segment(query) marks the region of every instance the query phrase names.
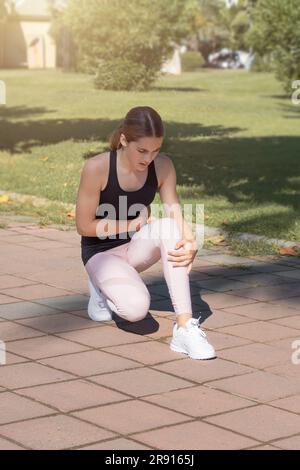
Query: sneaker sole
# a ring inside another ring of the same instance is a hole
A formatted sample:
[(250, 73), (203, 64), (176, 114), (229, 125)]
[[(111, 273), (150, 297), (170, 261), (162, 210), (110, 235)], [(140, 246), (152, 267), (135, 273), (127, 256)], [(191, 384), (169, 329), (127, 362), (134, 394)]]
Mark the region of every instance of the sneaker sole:
[(111, 321), (112, 319), (111, 315), (109, 318), (108, 316), (103, 318), (95, 317), (91, 314), (88, 314), (89, 318), (94, 321), (100, 322)]
[(194, 356), (190, 354), (185, 350), (176, 346), (171, 344), (170, 347), (171, 350), (175, 352), (182, 353), (183, 353), (189, 356), (190, 358), (198, 360), (209, 360), (214, 359), (218, 356), (215, 355), (211, 356), (204, 356), (198, 357), (200, 356)]
[(89, 316), (91, 320), (96, 321), (110, 321), (112, 320), (112, 316), (111, 315), (103, 316), (102, 318), (100, 317), (96, 317), (92, 314), (88, 313), (88, 317)]
[(107, 321), (111, 321), (112, 320), (112, 316), (111, 312), (107, 311), (106, 313), (105, 314), (104, 312), (102, 317), (100, 313), (98, 316), (97, 316), (92, 313), (94, 308), (90, 307), (90, 303), (89, 302), (88, 309), (88, 315), (91, 320), (99, 322)]

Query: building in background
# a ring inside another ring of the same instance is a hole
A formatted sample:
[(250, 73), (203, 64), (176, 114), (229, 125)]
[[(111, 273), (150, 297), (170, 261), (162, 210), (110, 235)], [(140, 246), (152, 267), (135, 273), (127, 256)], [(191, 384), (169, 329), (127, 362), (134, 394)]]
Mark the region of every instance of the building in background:
[[(56, 69), (57, 68), (68, 70), (72, 68), (72, 50), (73, 46), (72, 39), (68, 31), (62, 30), (61, 35), (57, 44), (50, 34), (51, 22), (51, 15), (49, 7), (49, 0), (7, 0), (6, 5), (8, 15), (6, 20), (2, 25), (0, 22), (0, 68)], [(175, 46), (173, 56), (162, 65), (162, 70), (166, 73), (177, 75), (181, 75), (181, 63), (180, 48)], [(55, 5), (61, 9), (65, 7), (67, 0), (54, 0)]]
[[(182, 64), (181, 57), (182, 47), (176, 45), (174, 49), (174, 52), (172, 57), (163, 64), (161, 71), (168, 74), (177, 75), (181, 75), (182, 71)], [(184, 51), (185, 53), (185, 48)]]
[(56, 67), (56, 60), (57, 54), (55, 41), (49, 34), (51, 19), (48, 0), (16, 0), (7, 2), (7, 8), (8, 16), (6, 22), (0, 25), (0, 68), (14, 68), (23, 67), (31, 69), (50, 69)]

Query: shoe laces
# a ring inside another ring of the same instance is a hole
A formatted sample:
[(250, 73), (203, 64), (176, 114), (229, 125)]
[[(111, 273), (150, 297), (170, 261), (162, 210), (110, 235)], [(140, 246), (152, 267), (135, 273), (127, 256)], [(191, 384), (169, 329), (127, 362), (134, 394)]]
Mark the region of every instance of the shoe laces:
[(192, 319), (190, 323), (190, 328), (188, 329), (192, 332), (194, 332), (199, 335), (200, 334), (203, 338), (207, 338), (207, 336), (205, 332), (199, 327), (200, 323), (201, 314), (197, 319), (195, 318)]
[(104, 309), (107, 308), (106, 302), (104, 298), (100, 299), (100, 297), (97, 302), (100, 308)]
[(105, 296), (102, 293), (99, 288), (97, 289), (98, 295), (96, 301), (98, 306), (102, 309), (107, 309), (108, 307)]

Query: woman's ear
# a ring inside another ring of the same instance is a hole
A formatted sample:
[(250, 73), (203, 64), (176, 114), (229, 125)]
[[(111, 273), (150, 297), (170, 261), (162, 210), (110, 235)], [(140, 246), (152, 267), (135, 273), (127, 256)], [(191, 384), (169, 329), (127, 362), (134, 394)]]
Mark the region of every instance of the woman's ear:
[(120, 138), (120, 143), (125, 147), (127, 147), (128, 144), (125, 136), (123, 133), (121, 133)]

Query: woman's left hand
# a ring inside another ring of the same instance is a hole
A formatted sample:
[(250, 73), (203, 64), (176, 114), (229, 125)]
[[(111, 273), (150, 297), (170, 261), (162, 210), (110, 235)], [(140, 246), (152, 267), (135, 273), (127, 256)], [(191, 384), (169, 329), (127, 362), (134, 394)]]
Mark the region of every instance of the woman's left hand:
[(183, 239), (177, 243), (175, 247), (175, 250), (182, 248), (180, 251), (168, 251), (168, 261), (174, 261), (173, 267), (179, 266), (181, 267), (188, 266), (188, 275), (192, 269), (192, 265), (198, 251), (198, 248), (196, 240), (191, 240)]

